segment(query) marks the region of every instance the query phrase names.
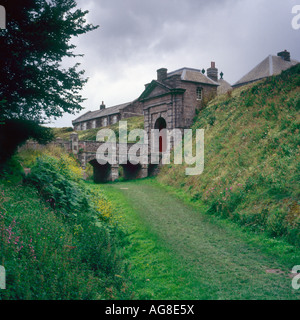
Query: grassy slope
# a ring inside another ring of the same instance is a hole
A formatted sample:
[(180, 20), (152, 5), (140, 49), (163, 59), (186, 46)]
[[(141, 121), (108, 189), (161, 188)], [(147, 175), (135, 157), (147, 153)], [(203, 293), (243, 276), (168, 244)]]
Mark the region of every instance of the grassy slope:
[[(202, 214), (199, 209), (184, 203), (168, 193), (153, 180), (143, 180), (96, 186), (107, 194), (117, 209), (116, 217), (128, 232), (129, 245), (125, 248), (127, 258), (131, 265), (131, 274), (134, 285), (135, 299), (297, 299), (299, 292), (291, 289), (291, 280), (288, 273), (299, 257), (295, 248), (283, 242), (272, 242), (260, 235), (254, 240), (253, 235), (241, 232), (240, 228), (233, 224), (217, 218)], [(278, 269), (283, 270), (285, 274), (267, 274), (267, 269)]]
[[(128, 131), (135, 129), (143, 129), (144, 127), (144, 118), (142, 117), (131, 117), (123, 120), (127, 121), (128, 129)], [(96, 140), (96, 138), (97, 132), (102, 128), (97, 128), (95, 129), (91, 129), (83, 131), (79, 131), (77, 132), (79, 136), (79, 140)], [(69, 140), (70, 136), (70, 135), (73, 131), (73, 128), (69, 127), (64, 127), (66, 128), (53, 128), (56, 137), (60, 137), (64, 140)], [(104, 128), (111, 129), (116, 133), (118, 137), (119, 123), (115, 124)]]
[[(50, 162), (46, 165), (47, 169), (40, 172), (41, 180), (43, 174), (48, 175), (47, 188), (51, 188), (46, 198), (55, 199), (56, 206), (51, 205), (50, 199), (45, 200), (45, 193), (36, 191), (46, 189), (40, 185), (35, 187), (28, 182), (23, 184), (23, 174), (21, 164), (33, 168), (36, 164), (36, 157), (41, 156), (41, 151), (27, 150), (20, 153), (13, 157), (8, 164), (10, 171), (0, 178), (0, 264), (6, 268), (6, 290), (0, 290), (0, 300), (31, 299), (61, 300), (94, 299), (120, 299), (129, 298), (130, 293), (123, 279), (125, 267), (121, 258), (122, 246), (122, 233), (118, 234), (118, 229), (110, 226), (109, 217), (111, 208), (104, 195), (98, 192), (94, 199), (95, 208), (101, 213), (100, 220), (93, 221), (95, 212), (85, 205), (85, 211), (78, 214), (76, 208), (82, 200), (83, 193), (89, 187), (81, 182), (81, 170), (74, 159), (63, 152), (60, 148), (48, 147), (43, 150), (44, 158), (60, 159), (60, 165), (56, 165), (55, 170), (51, 169)], [(60, 174), (55, 178), (55, 187), (51, 176), (53, 171)], [(92, 205), (91, 193), (88, 199)], [(123, 270), (115, 266), (124, 266)], [(61, 210), (64, 202), (65, 210)]]
[(272, 77), (262, 82), (243, 88), (234, 90), (231, 95), (224, 95), (211, 102), (205, 110), (201, 111), (195, 120), (193, 129), (205, 129), (205, 168), (203, 174), (199, 176), (185, 176), (185, 166), (173, 165), (165, 166), (158, 178), (161, 183), (173, 187), (188, 196), (191, 201), (205, 203), (207, 212), (229, 218), (249, 227), (255, 231), (261, 230), (266, 231), (272, 236), (287, 236), (292, 243), (300, 244), (299, 176), (300, 82), (300, 64), (276, 77)]

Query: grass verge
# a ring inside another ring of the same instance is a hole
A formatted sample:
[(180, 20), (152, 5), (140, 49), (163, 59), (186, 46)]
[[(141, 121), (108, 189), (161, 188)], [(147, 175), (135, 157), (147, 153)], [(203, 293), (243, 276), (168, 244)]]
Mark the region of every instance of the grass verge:
[[(299, 299), (299, 293), (291, 287), (290, 271), (295, 264), (299, 264), (299, 250), (295, 247), (282, 240), (273, 240), (262, 234), (255, 235), (247, 229), (242, 229), (232, 222), (216, 217), (204, 214), (205, 206), (191, 206), (186, 197), (179, 199), (170, 193), (175, 191), (169, 188), (168, 192), (153, 179), (146, 179), (132, 182), (109, 184), (101, 186), (120, 214), (116, 216), (119, 222), (127, 232), (129, 245), (125, 247), (126, 257), (131, 266), (130, 272), (135, 292), (135, 299), (240, 299), (275, 299), (279, 300), (292, 299)], [(271, 274), (273, 270), (281, 272), (278, 274)]]

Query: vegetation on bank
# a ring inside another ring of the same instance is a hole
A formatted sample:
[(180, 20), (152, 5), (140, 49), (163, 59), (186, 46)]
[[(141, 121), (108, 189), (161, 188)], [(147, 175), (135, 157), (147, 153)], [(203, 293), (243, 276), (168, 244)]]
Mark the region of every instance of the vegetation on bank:
[(246, 88), (241, 88), (215, 99), (203, 110), (197, 115), (192, 130), (205, 129), (205, 165), (204, 172), (199, 176), (185, 176), (185, 165), (174, 165), (164, 166), (158, 178), (160, 182), (188, 195), (190, 200), (195, 203), (200, 202), (206, 205), (206, 213), (230, 219), (256, 232), (265, 231), (272, 237), (284, 237), (293, 244), (300, 245), (299, 165), (300, 125), (300, 64), (278, 75), (251, 85)]
[[(42, 155), (27, 152), (19, 154), (10, 161), (10, 165), (15, 174), (3, 173), (0, 183), (0, 264), (6, 268), (6, 290), (0, 290), (0, 299), (53, 299), (57, 300), (66, 299), (122, 299), (127, 298), (131, 295), (127, 278), (127, 267), (122, 256), (124, 241), (124, 235), (111, 219), (113, 207), (101, 191), (94, 192), (87, 184), (82, 181), (82, 173), (74, 158), (64, 153), (59, 148), (53, 148)], [(31, 173), (25, 177), (20, 166), (22, 162), (31, 167)]]

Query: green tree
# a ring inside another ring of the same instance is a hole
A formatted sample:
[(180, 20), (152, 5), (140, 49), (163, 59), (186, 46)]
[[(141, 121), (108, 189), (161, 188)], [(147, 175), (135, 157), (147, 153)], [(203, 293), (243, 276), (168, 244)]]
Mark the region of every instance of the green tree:
[(76, 0), (1, 0), (0, 5), (4, 6), (6, 10), (7, 29), (0, 32), (0, 135), (7, 131), (3, 127), (8, 125), (8, 120), (12, 120), (33, 121), (40, 124), (51, 117), (60, 117), (65, 113), (74, 113), (82, 109), (81, 104), (84, 100), (80, 92), (87, 80), (84, 76), (84, 70), (78, 70), (79, 62), (72, 67), (66, 69), (62, 67), (63, 58), (73, 58), (81, 55), (74, 53), (75, 45), (71, 43), (72, 38), (98, 28), (87, 23), (85, 17), (88, 12), (77, 8)]

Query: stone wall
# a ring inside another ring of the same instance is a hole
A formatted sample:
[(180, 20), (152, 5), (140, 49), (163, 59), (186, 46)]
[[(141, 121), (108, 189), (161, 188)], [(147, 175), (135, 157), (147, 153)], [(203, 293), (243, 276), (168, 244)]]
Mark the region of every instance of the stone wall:
[(58, 146), (64, 149), (68, 152), (71, 152), (71, 145), (72, 145), (71, 141), (67, 141), (60, 139), (58, 139), (46, 145), (42, 145), (35, 141), (31, 140), (29, 140), (23, 145), (18, 149), (19, 151), (31, 149), (35, 150), (39, 150), (43, 151), (46, 147), (53, 145), (54, 146)]

